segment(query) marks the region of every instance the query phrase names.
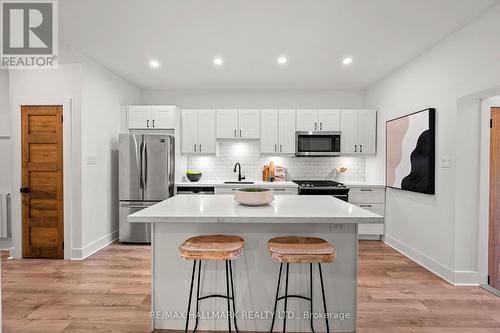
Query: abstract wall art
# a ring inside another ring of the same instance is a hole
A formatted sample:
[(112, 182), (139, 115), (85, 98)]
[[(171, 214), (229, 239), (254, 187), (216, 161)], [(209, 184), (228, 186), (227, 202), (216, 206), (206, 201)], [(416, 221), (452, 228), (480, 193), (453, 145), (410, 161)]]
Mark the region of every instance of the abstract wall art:
[(386, 186), (392, 188), (428, 194), (435, 194), (435, 109), (430, 108), (400, 117), (386, 122)]

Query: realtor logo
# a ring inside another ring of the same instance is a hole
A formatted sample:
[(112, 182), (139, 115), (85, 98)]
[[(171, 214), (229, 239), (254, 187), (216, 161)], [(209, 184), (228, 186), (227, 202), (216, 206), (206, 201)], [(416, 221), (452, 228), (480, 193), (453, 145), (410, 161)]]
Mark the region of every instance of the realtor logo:
[(56, 9), (57, 3), (52, 1), (36, 1), (32, 2), (10, 1), (4, 1), (1, 6), (2, 28), (2, 49), (1, 67), (14, 68), (27, 68), (54, 67), (56, 64), (57, 56), (56, 52), (57, 48), (57, 13)]

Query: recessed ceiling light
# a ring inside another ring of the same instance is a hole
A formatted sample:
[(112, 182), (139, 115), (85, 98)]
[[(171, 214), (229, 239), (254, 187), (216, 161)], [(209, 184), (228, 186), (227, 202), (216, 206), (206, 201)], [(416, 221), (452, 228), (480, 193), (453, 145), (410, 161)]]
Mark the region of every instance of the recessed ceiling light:
[(350, 65), (353, 61), (354, 60), (350, 57), (347, 57), (343, 59), (342, 63), (345, 65)]
[(282, 65), (287, 63), (287, 58), (285, 57), (279, 57), (277, 60), (278, 63)]
[(153, 68), (158, 68), (160, 65), (159, 61), (157, 60), (150, 60), (150, 66)]
[(213, 62), (215, 65), (220, 66), (223, 64), (223, 60), (220, 58), (218, 57), (214, 59)]

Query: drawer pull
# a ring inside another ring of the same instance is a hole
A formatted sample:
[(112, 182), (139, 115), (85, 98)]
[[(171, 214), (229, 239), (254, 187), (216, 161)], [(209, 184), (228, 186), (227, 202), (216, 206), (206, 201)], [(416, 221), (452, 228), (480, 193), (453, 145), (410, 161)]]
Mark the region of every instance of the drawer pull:
[(367, 192), (368, 191), (372, 191), (372, 189), (360, 189), (360, 191)]
[(279, 191), (286, 191), (286, 189), (281, 188), (277, 188), (273, 190), (276, 192)]
[(361, 204), (360, 207), (372, 207), (372, 205), (368, 204)]

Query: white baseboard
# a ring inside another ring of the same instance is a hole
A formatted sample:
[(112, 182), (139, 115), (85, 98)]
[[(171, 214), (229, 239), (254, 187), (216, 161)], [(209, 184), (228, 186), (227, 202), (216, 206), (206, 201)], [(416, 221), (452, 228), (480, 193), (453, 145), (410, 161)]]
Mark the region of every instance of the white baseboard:
[(399, 241), (387, 235), (383, 238), (384, 243), (388, 245), (433, 273), (450, 283), (456, 286), (479, 286), (479, 276), (478, 272), (470, 271), (453, 271), (431, 258)]
[(7, 237), (9, 238), (1, 238), (0, 241), (0, 250), (9, 250), (9, 252), (12, 248), (12, 241), (11, 237)]
[(82, 248), (73, 248), (71, 252), (71, 260), (83, 260), (93, 254), (102, 249), (113, 242), (118, 239), (118, 234), (119, 236), (118, 230), (113, 231), (113, 232), (106, 235), (87, 245)]

